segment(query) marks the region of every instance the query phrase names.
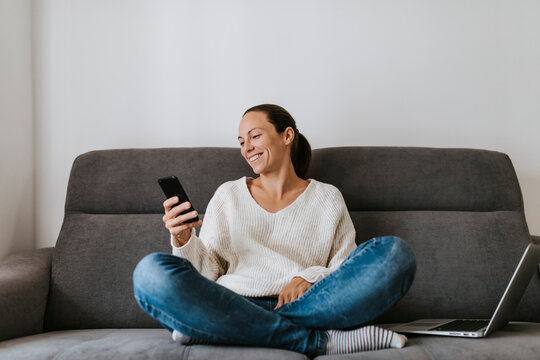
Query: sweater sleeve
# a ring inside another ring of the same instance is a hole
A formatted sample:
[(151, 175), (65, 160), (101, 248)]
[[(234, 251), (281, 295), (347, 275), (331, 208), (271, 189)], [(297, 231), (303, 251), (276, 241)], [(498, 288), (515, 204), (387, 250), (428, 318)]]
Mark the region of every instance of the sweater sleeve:
[(314, 266), (307, 268), (295, 275), (301, 277), (310, 283), (314, 283), (337, 269), (347, 257), (357, 246), (355, 242), (356, 234), (353, 223), (347, 208), (342, 194), (337, 190), (334, 196), (334, 203), (337, 216), (334, 217), (335, 229), (332, 246), (330, 251), (328, 263), (326, 267), (320, 266)]
[(192, 228), (191, 236), (187, 243), (180, 247), (175, 246), (173, 237), (171, 236), (172, 255), (185, 258), (190, 261), (197, 271), (210, 280), (215, 281), (222, 275), (226, 273), (228, 267), (228, 263), (223, 256), (223, 250), (227, 245), (229, 241), (229, 233), (226, 219), (222, 212), (222, 202), (216, 191), (208, 205), (203, 220), (199, 236), (196, 235), (195, 228)]

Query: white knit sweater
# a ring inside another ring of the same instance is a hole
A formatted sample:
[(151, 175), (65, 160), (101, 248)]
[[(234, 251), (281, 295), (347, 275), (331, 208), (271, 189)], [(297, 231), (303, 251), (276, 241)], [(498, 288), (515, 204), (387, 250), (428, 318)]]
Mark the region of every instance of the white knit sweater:
[(172, 254), (188, 259), (203, 276), (241, 295), (248, 296), (263, 296), (278, 295), (283, 287), (290, 282), (293, 277), (299, 276), (312, 283), (316, 282), (337, 268), (348, 255), (356, 248), (354, 227), (341, 192), (335, 186), (312, 179), (302, 194), (290, 205), (275, 213), (268, 212), (256, 202), (250, 194), (245, 176), (237, 180), (226, 182), (219, 186), (208, 205), (198, 237), (194, 228), (187, 244), (176, 248), (171, 235)]

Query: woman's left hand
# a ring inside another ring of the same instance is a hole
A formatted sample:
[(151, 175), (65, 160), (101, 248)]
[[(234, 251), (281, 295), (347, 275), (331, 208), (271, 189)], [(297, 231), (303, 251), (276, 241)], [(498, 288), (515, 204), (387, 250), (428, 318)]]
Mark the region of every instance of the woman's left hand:
[(300, 277), (294, 277), (288, 284), (284, 286), (279, 295), (278, 302), (274, 310), (286, 303), (294, 301), (307, 291), (313, 284), (304, 279)]

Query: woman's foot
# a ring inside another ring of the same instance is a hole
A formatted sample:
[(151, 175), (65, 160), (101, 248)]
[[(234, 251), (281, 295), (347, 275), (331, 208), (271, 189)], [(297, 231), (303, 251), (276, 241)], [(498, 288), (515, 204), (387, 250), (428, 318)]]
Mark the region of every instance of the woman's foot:
[(407, 341), (407, 337), (390, 330), (384, 329), (377, 326), (369, 325), (357, 329), (344, 331), (340, 330), (328, 330), (327, 354), (344, 354), (365, 351), (376, 350), (388, 348), (400, 348), (404, 347)]
[(208, 343), (185, 335), (177, 330), (173, 330), (172, 335), (172, 339), (179, 342), (183, 345), (206, 344), (208, 344)]

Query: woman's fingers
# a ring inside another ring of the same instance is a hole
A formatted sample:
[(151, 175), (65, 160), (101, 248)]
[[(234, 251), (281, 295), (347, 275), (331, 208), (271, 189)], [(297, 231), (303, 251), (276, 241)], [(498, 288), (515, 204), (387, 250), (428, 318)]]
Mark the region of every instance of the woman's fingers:
[(171, 235), (175, 236), (175, 237), (179, 235), (184, 231), (189, 230), (189, 233), (191, 233), (191, 228), (197, 227), (202, 225), (202, 219), (197, 222), (185, 224), (181, 224), (180, 226), (168, 228)]
[[(183, 215), (179, 215), (175, 217), (169, 219), (164, 223), (166, 223), (166, 227), (170, 228), (178, 226), (185, 223), (189, 220), (196, 217), (198, 215), (197, 211), (192, 211), (188, 213)], [(191, 223), (187, 223), (186, 225), (190, 224)]]
[(295, 292), (290, 294), (290, 297), (289, 297), (287, 302), (291, 302), (296, 300), (296, 299), (300, 297), (301, 294), (297, 291)]
[(198, 216), (198, 212), (194, 210), (186, 214), (181, 215), (179, 214), (183, 212), (191, 207), (191, 205), (188, 201), (175, 206), (173, 206), (179, 202), (178, 197), (173, 197), (164, 201), (163, 205), (165, 210), (165, 214), (162, 219), (166, 227), (172, 235), (176, 237), (181, 234), (194, 227), (202, 225), (202, 220), (195, 222), (187, 223), (185, 222), (189, 220)]
[(183, 232), (187, 232), (191, 233), (191, 229), (202, 224), (202, 223), (201, 219), (199, 222), (186, 224), (182, 224), (178, 226), (174, 227), (167, 227), (171, 235), (177, 236), (183, 233)]
[(189, 223), (185, 222), (198, 216), (198, 212), (194, 210), (188, 213), (180, 215), (183, 212), (191, 208), (191, 204), (188, 202), (177, 204), (181, 200), (176, 196), (164, 200), (163, 205), (165, 213), (162, 219), (165, 224), (165, 227), (169, 230), (170, 234), (176, 238), (176, 241), (181, 241), (180, 244), (186, 243), (188, 241), (193, 228), (202, 225), (202, 220)]
[(311, 286), (313, 284), (309, 282), (300, 277), (294, 277), (291, 282), (285, 285), (279, 294), (278, 298), (278, 302), (274, 310), (287, 303), (294, 301), (304, 294)]
[(166, 222), (171, 219), (173, 219), (177, 217), (180, 213), (190, 208), (191, 204), (189, 202), (185, 202), (174, 207), (171, 207), (179, 201), (174, 201), (174, 199), (179, 199), (176, 197), (172, 197), (174, 198), (167, 199), (163, 204), (163, 205), (165, 209), (165, 214), (163, 217), (163, 221)]
[(180, 213), (185, 210), (190, 208), (191, 204), (187, 201), (178, 205), (179, 206), (173, 206), (179, 202), (178, 197), (175, 196), (166, 200), (163, 202), (163, 206), (165, 211), (165, 214), (171, 216), (171, 217), (175, 217)]
[(172, 206), (177, 203), (179, 202), (179, 198), (177, 196), (166, 199), (163, 203), (163, 205), (165, 212), (166, 213), (171, 210)]
[(281, 293), (278, 298), (278, 302), (275, 308), (274, 309), (274, 310), (282, 306), (283, 304), (283, 299)]
[(183, 215), (177, 217), (169, 220), (165, 223), (165, 227), (168, 229), (171, 234), (176, 235), (181, 232), (185, 230), (190, 229), (193, 227), (200, 226), (202, 223), (202, 219), (196, 222), (186, 223), (185, 221), (196, 216), (196, 213), (190, 212), (190, 213)]
[(278, 302), (275, 308), (273, 309), (276, 309), (288, 302), (294, 301), (297, 298), (286, 288), (284, 288), (280, 293), (278, 297)]

